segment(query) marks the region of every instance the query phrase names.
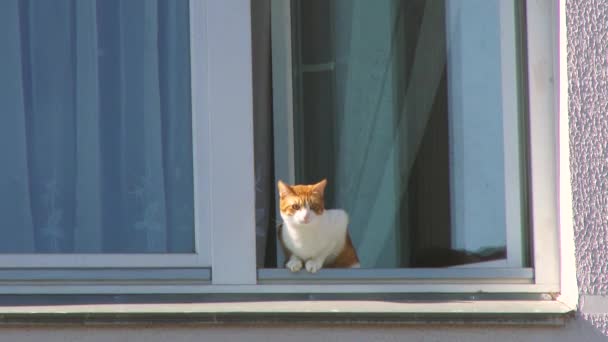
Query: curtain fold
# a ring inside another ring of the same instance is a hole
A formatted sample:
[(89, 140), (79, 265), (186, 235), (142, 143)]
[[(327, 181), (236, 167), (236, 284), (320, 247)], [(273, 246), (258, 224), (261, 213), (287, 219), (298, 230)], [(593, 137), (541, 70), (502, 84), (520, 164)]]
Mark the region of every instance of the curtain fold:
[(19, 1), (15, 0), (0, 1), (0, 46), (6, 47), (0, 55), (0, 107), (2, 111), (0, 130), (0, 153), (2, 164), (0, 171), (0, 216), (2, 220), (0, 227), (0, 235), (5, 236), (10, 236), (10, 239), (0, 239), (0, 250), (7, 252), (30, 252), (34, 250), (34, 226), (31, 213), (30, 186), (28, 178), (27, 139), (21, 52), (22, 48), (20, 37), (21, 27)]
[(161, 101), (163, 136), (163, 161), (167, 219), (173, 226), (167, 230), (167, 248), (171, 251), (190, 250), (194, 248), (193, 241), (189, 237), (188, 233), (192, 228), (194, 217), (192, 183), (192, 149), (191, 118), (178, 113), (191, 113), (190, 70), (190, 54), (181, 52), (188, 49), (190, 44), (189, 37), (182, 32), (189, 32), (189, 22), (188, 18), (189, 6), (189, 0), (159, 1), (159, 14), (159, 46), (165, 47), (159, 50), (159, 69)]
[[(160, 123), (160, 102), (158, 68), (158, 49), (157, 38), (158, 26), (156, 1), (121, 1), (122, 10), (121, 17), (123, 72), (122, 77), (125, 81), (124, 96), (123, 119), (125, 124), (123, 132), (123, 149), (125, 153), (123, 175), (128, 190), (123, 197), (127, 209), (126, 216), (131, 234), (139, 237), (136, 245), (130, 244), (129, 248), (163, 251), (166, 246), (166, 223), (162, 160), (162, 137)], [(141, 11), (145, 13), (143, 17), (137, 15)]]
[(274, 201), (274, 183), (273, 138), (272, 129), (273, 125), (272, 92), (271, 37), (270, 0), (256, 0), (251, 9), (252, 25), (252, 48), (253, 82), (254, 145), (255, 179), (256, 247), (256, 263), (258, 267), (276, 267), (276, 259), (277, 255), (275, 245), (276, 230), (275, 228), (276, 220), (274, 216), (276, 205)]
[(56, 252), (73, 249), (73, 235), (75, 211), (75, 135), (74, 66), (75, 56), (71, 39), (74, 32), (73, 2), (68, 0), (51, 1), (30, 1), (24, 14), (27, 18), (29, 35), (22, 38), (26, 48), (30, 80), (29, 92), (25, 92), (25, 102), (32, 104), (26, 115), (28, 130), (28, 152), (33, 220), (35, 225), (36, 249), (42, 252)]
[(76, 118), (76, 139), (78, 143), (76, 149), (77, 172), (76, 181), (76, 227), (74, 231), (75, 244), (80, 250), (97, 252), (102, 250), (102, 238), (101, 169), (101, 156), (99, 123), (100, 119), (99, 100), (99, 70), (97, 60), (98, 53), (97, 14), (95, 1), (83, 0), (76, 2), (76, 97), (76, 110), (79, 114)]
[(187, 0), (52, 0), (7, 0), (0, 2), (0, 46), (4, 47), (0, 59), (0, 155), (4, 161), (0, 173), (0, 235), (0, 253), (114, 253), (193, 252), (194, 247), (188, 5)]

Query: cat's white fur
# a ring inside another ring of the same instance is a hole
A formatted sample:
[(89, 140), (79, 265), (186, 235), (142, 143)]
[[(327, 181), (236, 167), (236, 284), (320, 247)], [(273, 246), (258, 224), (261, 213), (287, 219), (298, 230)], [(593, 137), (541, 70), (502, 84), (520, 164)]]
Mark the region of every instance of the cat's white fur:
[[(321, 269), (324, 264), (333, 261), (340, 253), (344, 247), (348, 223), (348, 215), (344, 210), (338, 209), (327, 209), (319, 216), (307, 206), (303, 206), (293, 215), (287, 215), (281, 212), (284, 223), (283, 234), (283, 241), (286, 246), (292, 253), (291, 257), (286, 264), (287, 268), (294, 272), (298, 271), (304, 266), (306, 270), (313, 273)], [(358, 264), (351, 267), (359, 267)]]

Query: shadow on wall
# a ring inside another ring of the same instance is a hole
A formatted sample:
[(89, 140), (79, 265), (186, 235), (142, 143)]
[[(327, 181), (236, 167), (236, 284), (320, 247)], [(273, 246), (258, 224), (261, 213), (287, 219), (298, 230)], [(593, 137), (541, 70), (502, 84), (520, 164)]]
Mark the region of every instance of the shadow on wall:
[(577, 319), (584, 322), (605, 336), (605, 339), (608, 340), (608, 297), (600, 295), (581, 295), (579, 301), (579, 312), (577, 316)]
[[(601, 341), (608, 341), (608, 314), (586, 314), (582, 313), (577, 316), (577, 323), (583, 327), (581, 336), (588, 338), (584, 335), (589, 335), (591, 331), (598, 334), (602, 338)], [(580, 341), (597, 341), (594, 339), (577, 339)]]

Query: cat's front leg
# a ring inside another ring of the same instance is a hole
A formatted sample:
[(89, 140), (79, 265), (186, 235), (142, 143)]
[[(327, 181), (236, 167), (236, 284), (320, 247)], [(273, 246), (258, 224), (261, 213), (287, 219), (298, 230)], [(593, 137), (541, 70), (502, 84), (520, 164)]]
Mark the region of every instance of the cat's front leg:
[(315, 273), (322, 268), (325, 262), (325, 261), (334, 249), (334, 245), (331, 245), (328, 247), (320, 253), (319, 253), (317, 257), (310, 259), (306, 261), (305, 266), (306, 270), (312, 273)]
[(307, 261), (306, 262), (305, 266), (306, 270), (312, 273), (315, 273), (322, 268), (324, 261), (325, 258), (315, 258)]
[(297, 272), (301, 270), (303, 265), (302, 260), (300, 259), (296, 256), (292, 254), (290, 257), (289, 261), (286, 263), (286, 267), (292, 272)]

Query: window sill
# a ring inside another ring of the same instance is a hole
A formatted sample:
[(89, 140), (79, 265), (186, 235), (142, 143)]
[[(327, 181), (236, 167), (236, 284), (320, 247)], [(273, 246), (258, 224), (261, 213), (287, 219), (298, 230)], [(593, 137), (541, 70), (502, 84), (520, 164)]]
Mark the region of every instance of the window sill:
[(62, 325), (95, 324), (147, 324), (151, 323), (174, 324), (258, 323), (269, 324), (285, 323), (340, 324), (358, 323), (363, 324), (489, 324), (522, 325), (563, 325), (573, 313), (573, 309), (562, 303), (554, 300), (534, 301), (530, 300), (494, 301), (409, 301), (411, 302), (351, 300), (347, 301), (253, 301), (194, 303), (60, 305), (40, 306), (5, 306), (0, 308), (0, 325), (28, 324), (58, 324)]
[(532, 268), (402, 268), (386, 269), (372, 268), (342, 269), (322, 269), (314, 274), (304, 271), (295, 273), (283, 268), (266, 269), (258, 269), (258, 278), (261, 284), (300, 284), (349, 283), (365, 284), (379, 282), (387, 283), (394, 282), (401, 284), (423, 284), (428, 285), (430, 281), (435, 282), (447, 281), (449, 283), (490, 284), (495, 283), (528, 284), (533, 283), (534, 272)]

